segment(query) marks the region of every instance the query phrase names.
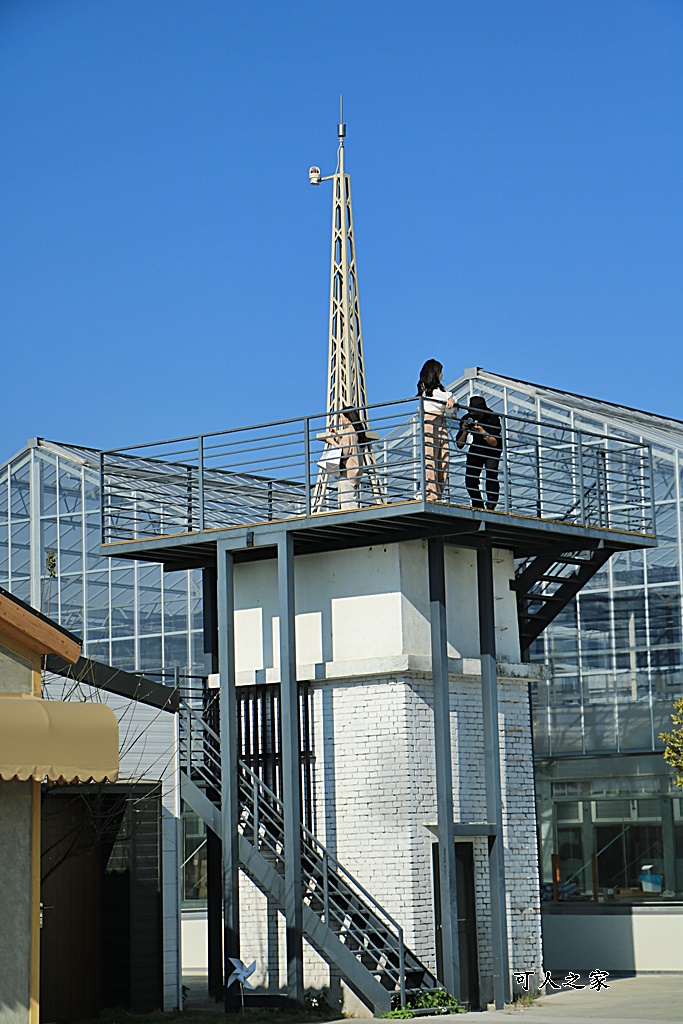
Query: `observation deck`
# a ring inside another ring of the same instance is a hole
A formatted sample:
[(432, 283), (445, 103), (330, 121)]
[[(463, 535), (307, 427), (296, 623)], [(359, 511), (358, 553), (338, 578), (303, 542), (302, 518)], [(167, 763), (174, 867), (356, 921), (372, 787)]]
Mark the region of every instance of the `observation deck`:
[(610, 553), (655, 545), (651, 450), (648, 444), (501, 413), (503, 448), (499, 466), (500, 497), (495, 510), (473, 509), (465, 485), (465, 449), (456, 449), (459, 418), (446, 417), (450, 455), (445, 486), (439, 501), (425, 500), (431, 453), (425, 442), (425, 414), (422, 399), (408, 399), (367, 408), (369, 442), (362, 449), (363, 468), (354, 508), (340, 508), (336, 477), (324, 473), (317, 465), (330, 430), (329, 413), (101, 452), (102, 526), (103, 553), (116, 557), (162, 562), (167, 570), (215, 565), (218, 542), (228, 545), (237, 561), (268, 557), (283, 531), (292, 532), (295, 554), (437, 536), (466, 547), (497, 546), (512, 550), (517, 558), (600, 549)]

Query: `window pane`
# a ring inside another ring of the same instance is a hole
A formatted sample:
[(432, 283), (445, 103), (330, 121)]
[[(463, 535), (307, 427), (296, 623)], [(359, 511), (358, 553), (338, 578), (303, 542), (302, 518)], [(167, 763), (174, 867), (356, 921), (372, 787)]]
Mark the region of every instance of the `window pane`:
[(109, 603), (108, 572), (90, 573), (86, 577), (87, 597), (87, 639), (91, 643), (103, 640), (109, 635)]
[(156, 675), (160, 673), (162, 669), (162, 643), (161, 636), (156, 637), (141, 637), (139, 641), (139, 658), (138, 662), (140, 671), (149, 671)]
[(203, 628), (202, 578), (201, 570), (191, 570), (189, 574), (190, 601), (191, 629), (199, 629)]
[(27, 577), (13, 577), (11, 584), (11, 593), (20, 599), (30, 604), (30, 579)]
[(77, 513), (82, 511), (81, 488), (81, 470), (73, 468), (67, 463), (60, 459), (59, 464), (59, 513)]
[(115, 667), (121, 668), (127, 671), (135, 671), (135, 664), (134, 641), (132, 640), (113, 640), (111, 644), (111, 664)]
[(85, 511), (99, 512), (100, 508), (99, 476), (91, 472), (86, 470), (84, 476)]
[[(138, 564), (138, 621), (140, 634), (160, 633), (162, 628), (161, 617), (161, 567), (157, 565), (146, 566)], [(161, 657), (159, 657), (158, 668), (161, 663)]]
[(207, 896), (207, 881), (206, 827), (201, 819), (191, 812), (184, 810), (183, 818), (183, 901), (189, 903), (205, 903)]
[(99, 514), (95, 515), (91, 514), (85, 516), (85, 534), (86, 556), (86, 564), (88, 569), (104, 569), (107, 564), (107, 559), (100, 555), (101, 527)]
[(112, 636), (134, 636), (134, 571), (132, 566), (125, 570), (116, 570), (111, 572), (111, 620)]
[(9, 563), (9, 551), (8, 528), (6, 522), (0, 522), (0, 585), (6, 588), (8, 583)]
[(10, 476), (11, 515), (13, 519), (28, 518), (30, 513), (30, 464), (28, 460), (19, 467), (12, 470)]
[(164, 574), (163, 582), (164, 592), (164, 630), (174, 631), (181, 630), (187, 630), (188, 616), (187, 572)]
[(11, 566), (12, 576), (30, 576), (30, 528), (28, 522), (15, 524), (13, 522), (11, 533)]
[(38, 460), (40, 471), (40, 507), (41, 515), (55, 515), (57, 510), (56, 477), (56, 460), (46, 455), (39, 455)]
[(61, 603), (60, 621), (63, 626), (81, 638), (83, 631), (83, 605), (82, 576), (61, 576), (60, 585), (60, 593)]
[(178, 666), (182, 674), (188, 672), (188, 643), (187, 632), (180, 635), (165, 635), (164, 640), (164, 667), (168, 670), (173, 670)]
[(82, 522), (81, 517), (61, 517), (59, 524), (59, 552), (60, 574), (83, 571), (83, 545)]

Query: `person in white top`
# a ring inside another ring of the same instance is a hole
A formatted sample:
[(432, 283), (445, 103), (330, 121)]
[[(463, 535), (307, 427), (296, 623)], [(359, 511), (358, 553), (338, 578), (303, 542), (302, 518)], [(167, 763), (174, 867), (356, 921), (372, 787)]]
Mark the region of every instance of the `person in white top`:
[(448, 476), (450, 456), (446, 415), (453, 415), (459, 408), (450, 392), (442, 390), (443, 369), (442, 364), (433, 358), (424, 363), (417, 386), (418, 396), (424, 398), (425, 466), (426, 488), (426, 500), (434, 502), (442, 498)]

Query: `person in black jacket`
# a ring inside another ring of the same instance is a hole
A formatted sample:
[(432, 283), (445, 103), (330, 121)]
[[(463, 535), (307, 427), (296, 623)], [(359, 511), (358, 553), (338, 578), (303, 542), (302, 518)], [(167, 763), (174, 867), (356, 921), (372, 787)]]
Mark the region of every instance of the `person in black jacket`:
[[(458, 449), (463, 449), (470, 434), (471, 439), (466, 459), (465, 484), (474, 509), (494, 510), (499, 499), (500, 487), (498, 476), (499, 463), (502, 452), (502, 430), (500, 418), (489, 409), (483, 396), (475, 395), (470, 398), (468, 412), (461, 420), (456, 442)], [(480, 477), (485, 468), (486, 503), (483, 499), (480, 488)]]

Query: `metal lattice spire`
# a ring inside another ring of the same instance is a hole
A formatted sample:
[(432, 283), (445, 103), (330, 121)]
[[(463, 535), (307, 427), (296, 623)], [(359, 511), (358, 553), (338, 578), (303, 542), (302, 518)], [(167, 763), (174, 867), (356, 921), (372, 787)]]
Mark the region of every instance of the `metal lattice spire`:
[[(363, 425), (367, 432), (367, 398), (355, 246), (350, 177), (345, 168), (345, 148), (346, 126), (343, 122), (342, 98), (340, 95), (340, 120), (337, 128), (338, 140), (337, 168), (333, 176), (322, 177), (319, 167), (311, 167), (309, 173), (310, 184), (319, 185), (322, 181), (331, 180), (333, 185), (328, 352), (327, 403), (326, 410), (330, 416), (347, 407), (357, 409)], [(314, 505), (318, 506), (325, 488), (323, 479), (318, 480)], [(372, 450), (367, 450), (366, 463), (373, 465)]]
[(350, 177), (345, 168), (344, 140), (346, 135), (346, 126), (343, 122), (342, 98), (340, 96), (340, 120), (337, 130), (339, 142), (335, 175), (321, 177), (320, 168), (312, 167), (309, 173), (311, 183), (317, 185), (326, 180), (332, 180), (333, 186), (328, 365), (327, 412), (334, 413), (345, 407), (353, 407), (363, 412), (367, 404), (359, 297), (356, 263)]

